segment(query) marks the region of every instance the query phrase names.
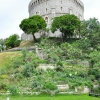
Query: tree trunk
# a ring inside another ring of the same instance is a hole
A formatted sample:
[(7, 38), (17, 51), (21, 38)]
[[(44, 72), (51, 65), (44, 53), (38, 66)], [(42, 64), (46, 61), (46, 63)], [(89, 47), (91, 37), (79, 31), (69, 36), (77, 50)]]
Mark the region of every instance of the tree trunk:
[(34, 34), (32, 34), (33, 36), (33, 41), (36, 42), (36, 38)]
[(62, 32), (62, 41), (64, 42), (65, 41), (64, 38), (64, 34)]

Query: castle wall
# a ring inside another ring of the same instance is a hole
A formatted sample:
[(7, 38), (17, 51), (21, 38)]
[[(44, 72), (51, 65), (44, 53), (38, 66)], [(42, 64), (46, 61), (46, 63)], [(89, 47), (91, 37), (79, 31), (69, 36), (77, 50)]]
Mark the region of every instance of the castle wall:
[(60, 16), (66, 14), (73, 14), (77, 16), (78, 16), (79, 19), (82, 20), (84, 19), (84, 7), (83, 3), (79, 0), (31, 0), (31, 2), (29, 4), (29, 16), (32, 16), (38, 14), (44, 17), (44, 18), (47, 22), (48, 27), (50, 27), (52, 20), (52, 18), (57, 17), (55, 16)]
[[(37, 14), (42, 16), (45, 20), (47, 24), (47, 27), (50, 28), (53, 18), (59, 16), (66, 14), (73, 14), (77, 16), (80, 20), (83, 20), (84, 18), (84, 4), (79, 0), (31, 0), (28, 7), (29, 15), (30, 16), (32, 16), (37, 15)], [(50, 30), (49, 33), (47, 35), (51, 37), (61, 37), (61, 33), (59, 30), (57, 31), (53, 34)], [(22, 37), (22, 39), (27, 40), (28, 40), (32, 39), (32, 35), (23, 34)], [(40, 35), (36, 33), (35, 35), (37, 38), (41, 36)]]

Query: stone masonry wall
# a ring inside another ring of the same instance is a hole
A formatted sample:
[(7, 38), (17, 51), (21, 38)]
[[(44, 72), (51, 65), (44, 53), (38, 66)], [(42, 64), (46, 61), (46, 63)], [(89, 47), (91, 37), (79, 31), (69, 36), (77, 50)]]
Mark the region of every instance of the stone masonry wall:
[(43, 17), (46, 21), (49, 28), (50, 26), (52, 21), (52, 17), (53, 19), (54, 17), (66, 14), (73, 14), (79, 17), (79, 19), (83, 20), (84, 18), (84, 7), (83, 3), (79, 0), (31, 0), (31, 2), (29, 4), (29, 16), (32, 16), (38, 14), (42, 16), (43, 16)]

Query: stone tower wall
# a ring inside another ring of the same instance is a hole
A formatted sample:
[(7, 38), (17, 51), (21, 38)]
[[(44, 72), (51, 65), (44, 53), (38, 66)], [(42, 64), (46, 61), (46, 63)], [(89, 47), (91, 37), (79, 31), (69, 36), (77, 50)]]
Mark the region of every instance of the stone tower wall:
[(79, 0), (31, 0), (31, 3), (30, 1), (28, 9), (29, 11), (29, 16), (32, 16), (38, 14), (42, 16), (43, 16), (47, 23), (48, 27), (50, 27), (52, 21), (52, 17), (53, 19), (54, 17), (66, 14), (73, 14), (77, 16), (78, 16), (79, 19), (82, 20), (84, 19), (84, 7), (83, 3)]
[[(82, 20), (84, 19), (84, 4), (79, 0), (31, 0), (28, 6), (29, 16), (33, 16), (38, 14), (39, 15), (40, 15), (44, 18), (47, 23), (47, 27), (50, 28), (52, 21), (53, 18), (57, 16), (60, 16), (66, 14), (73, 14), (77, 16), (78, 16), (79, 19)], [(57, 31), (53, 34), (51, 31), (49, 31), (48, 36), (53, 37), (61, 37), (61, 32)], [(22, 34), (22, 36), (21, 36), (23, 40), (29, 40), (33, 39), (32, 35)], [(40, 35), (36, 33), (36, 35), (35, 33), (36, 38), (40, 37)]]

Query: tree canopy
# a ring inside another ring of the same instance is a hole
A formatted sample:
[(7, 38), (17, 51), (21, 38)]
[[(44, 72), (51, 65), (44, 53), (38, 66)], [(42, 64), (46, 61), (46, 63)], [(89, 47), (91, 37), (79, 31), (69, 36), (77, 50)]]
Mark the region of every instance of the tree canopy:
[(4, 39), (0, 39), (0, 50), (4, 50), (4, 47), (5, 43)]
[(74, 35), (75, 30), (79, 29), (81, 21), (79, 20), (77, 16), (68, 14), (67, 15), (59, 16), (61, 17), (56, 17), (54, 18), (51, 26), (51, 30), (53, 33), (59, 29), (62, 33), (62, 36), (64, 42), (66, 38), (66, 37), (70, 37)]
[(39, 30), (44, 30), (45, 29), (47, 25), (45, 21), (42, 16), (36, 15), (31, 17), (30, 17), (26, 19), (23, 19), (20, 24), (19, 27), (27, 34), (32, 34), (33, 36), (34, 41), (36, 41), (35, 34), (34, 36), (35, 33), (41, 31)]
[[(90, 18), (89, 20), (84, 20), (82, 23), (80, 31), (82, 37), (84, 40), (84, 38), (89, 40), (91, 45), (91, 47), (95, 48), (96, 47), (100, 44), (100, 21), (99, 23), (98, 19), (94, 18)], [(96, 44), (96, 45), (95, 46), (95, 44)]]
[(5, 43), (7, 48), (11, 48), (19, 46), (20, 44), (19, 36), (16, 34), (14, 34), (10, 36), (6, 41), (6, 43)]

